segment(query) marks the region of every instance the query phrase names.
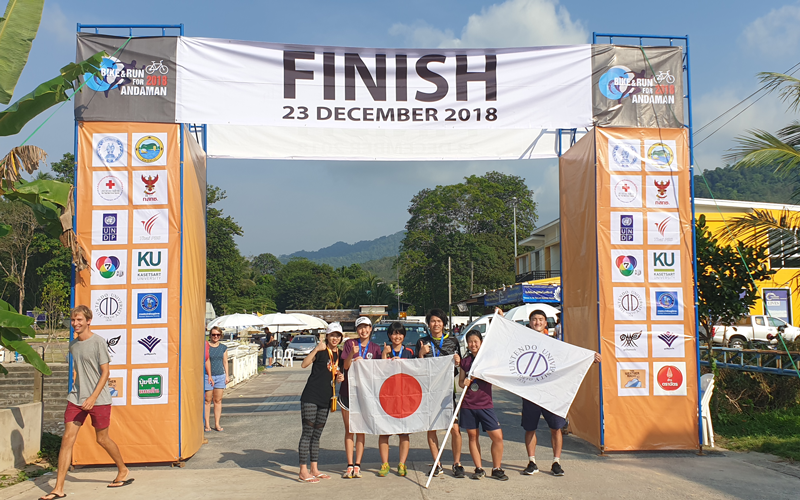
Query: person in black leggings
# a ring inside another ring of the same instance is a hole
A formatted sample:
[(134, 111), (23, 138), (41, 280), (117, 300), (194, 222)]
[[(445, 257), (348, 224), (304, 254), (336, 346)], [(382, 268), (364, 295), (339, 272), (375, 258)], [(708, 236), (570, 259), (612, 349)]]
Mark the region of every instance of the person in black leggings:
[[(343, 337), (342, 328), (337, 321), (328, 326), (325, 342), (319, 343), (313, 351), (304, 359), (301, 366), (305, 368), (312, 366), (311, 372), (301, 397), (302, 436), (299, 443), (300, 481), (311, 483), (317, 483), (321, 479), (330, 479), (329, 475), (318, 472), (319, 441), (328, 416), (329, 410), (336, 407), (335, 396), (335, 382), (341, 382), (343, 378), (338, 346)], [(307, 465), (310, 458), (310, 467)]]

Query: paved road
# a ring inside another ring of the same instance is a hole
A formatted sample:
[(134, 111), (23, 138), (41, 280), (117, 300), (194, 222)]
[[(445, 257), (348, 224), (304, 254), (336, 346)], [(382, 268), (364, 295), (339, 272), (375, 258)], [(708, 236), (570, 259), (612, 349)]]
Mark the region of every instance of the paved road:
[[(310, 493), (331, 499), (390, 498), (395, 500), (493, 497), (562, 499), (583, 498), (666, 499), (689, 498), (716, 499), (797, 498), (800, 490), (800, 467), (785, 463), (770, 455), (716, 451), (700, 457), (693, 453), (652, 453), (622, 454), (600, 457), (596, 449), (573, 436), (567, 436), (561, 462), (567, 474), (563, 477), (555, 477), (546, 472), (531, 477), (520, 474), (527, 462), (519, 420), (519, 398), (499, 390), (495, 391), (495, 402), (505, 435), (505, 453), (503, 463), (510, 481), (456, 479), (447, 474), (434, 479), (429, 490), (420, 487), (432, 462), (423, 434), (412, 435), (408, 477), (378, 477), (377, 437), (368, 436), (363, 479), (345, 481), (338, 478), (345, 465), (343, 449), (343, 423), (339, 413), (331, 415), (321, 440), (320, 467), (335, 478), (315, 485), (297, 482), (297, 447), (300, 429), (299, 396), (309, 372), (296, 367), (273, 369), (226, 393), (223, 409), (223, 431), (206, 433), (209, 441), (182, 469), (159, 466), (134, 468), (135, 483), (112, 493), (104, 487), (113, 476), (113, 470), (105, 468), (82, 468), (69, 475), (67, 487), (70, 496), (87, 497), (100, 494), (119, 500), (143, 498), (173, 500), (201, 496), (205, 498), (241, 498), (249, 496), (280, 498), (300, 498)], [(37, 498), (49, 489), (54, 479), (47, 477), (0, 490), (0, 499), (24, 500)], [(537, 463), (547, 470), (552, 459), (548, 432), (543, 421), (538, 437)], [(464, 434), (462, 461), (470, 472), (472, 467)], [(390, 461), (394, 467), (397, 461), (396, 443), (393, 438)], [(482, 448), (488, 457), (489, 440), (483, 437)], [(444, 454), (444, 464), (450, 464), (452, 460), (449, 450)]]

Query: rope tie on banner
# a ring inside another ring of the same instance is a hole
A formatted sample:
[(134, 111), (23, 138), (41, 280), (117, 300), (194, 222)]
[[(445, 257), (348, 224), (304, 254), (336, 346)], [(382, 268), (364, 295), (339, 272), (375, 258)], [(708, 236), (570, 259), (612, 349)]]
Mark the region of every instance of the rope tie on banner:
[[(724, 227), (732, 241), (735, 241), (732, 233), (716, 199), (709, 185), (702, 169), (699, 169), (700, 175), (722, 220)], [(750, 269), (738, 245), (734, 245), (734, 246), (756, 291), (756, 292), (760, 289), (754, 278)], [(778, 335), (784, 350), (787, 354), (791, 364), (800, 379), (800, 371), (794, 361), (784, 340), (782, 335)], [(763, 97), (762, 95), (761, 97), (736, 115), (701, 141), (701, 143), (707, 139), (745, 111)], [(652, 74), (656, 74), (651, 62), (648, 57), (643, 47), (640, 46), (640, 49), (646, 62), (650, 69)], [(677, 121), (682, 122), (677, 117), (672, 106), (668, 104), (668, 107)], [(660, 137), (661, 129), (657, 115), (654, 109), (654, 114), (659, 132)], [(769, 309), (766, 301), (762, 299), (763, 306), (769, 317)], [(796, 72), (800, 68), (796, 69), (800, 64), (800, 62), (788, 70)], [(767, 86), (765, 86), (749, 96), (748, 98), (764, 89)], [(717, 120), (719, 118), (716, 118), (700, 129), (707, 127), (712, 122)], [(723, 115), (729, 111), (728, 109)]]
[[(57, 112), (79, 92), (87, 84), (88, 80), (84, 79), (84, 82), (63, 102), (25, 139), (20, 145), (21, 146), (25, 145)], [(125, 47), (132, 38), (131, 36), (109, 57), (114, 57), (118, 53)]]

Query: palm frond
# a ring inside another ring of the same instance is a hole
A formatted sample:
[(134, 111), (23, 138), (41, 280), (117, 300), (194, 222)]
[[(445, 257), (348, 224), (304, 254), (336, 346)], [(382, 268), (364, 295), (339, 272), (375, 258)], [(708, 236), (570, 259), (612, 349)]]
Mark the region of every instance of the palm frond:
[(777, 136), (785, 143), (793, 147), (797, 148), (800, 144), (800, 121), (794, 121), (789, 125), (781, 129), (777, 132)]
[(7, 190), (14, 190), (13, 186), (20, 178), (21, 169), (30, 174), (37, 169), (40, 162), (44, 162), (47, 156), (46, 152), (40, 148), (35, 146), (26, 145), (13, 148), (0, 162), (0, 195)]
[(770, 72), (760, 72), (758, 76), (768, 92), (771, 92), (780, 89), (779, 94), (781, 101), (788, 102), (790, 110), (797, 111), (800, 109), (800, 79), (786, 74)]
[(755, 246), (766, 247), (771, 257), (776, 258), (796, 258), (800, 252), (800, 213), (783, 209), (778, 217), (768, 210), (754, 209), (753, 212), (730, 220), (727, 231), (720, 235), (720, 240), (731, 244), (735, 239), (747, 246)]
[(785, 142), (771, 133), (760, 129), (749, 130), (748, 135), (735, 137), (735, 140), (739, 145), (729, 150), (730, 152), (722, 157), (727, 161), (735, 164), (736, 168), (748, 168), (769, 165), (774, 166), (776, 174), (789, 174), (800, 166), (800, 150)]

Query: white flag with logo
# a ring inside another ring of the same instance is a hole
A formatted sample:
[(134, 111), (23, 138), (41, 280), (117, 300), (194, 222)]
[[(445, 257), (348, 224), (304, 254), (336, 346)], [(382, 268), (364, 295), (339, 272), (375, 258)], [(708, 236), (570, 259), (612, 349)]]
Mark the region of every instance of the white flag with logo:
[(565, 417), (584, 378), (594, 360), (594, 352), (586, 349), (565, 343), (499, 316), (495, 315), (471, 369), (470, 375), (509, 391), (542, 407), (557, 415)]
[(391, 360), (377, 359), (373, 360), (359, 359), (355, 360), (349, 372), (350, 432), (381, 435), (398, 434), (447, 429), (453, 414), (453, 355), (440, 357)]

